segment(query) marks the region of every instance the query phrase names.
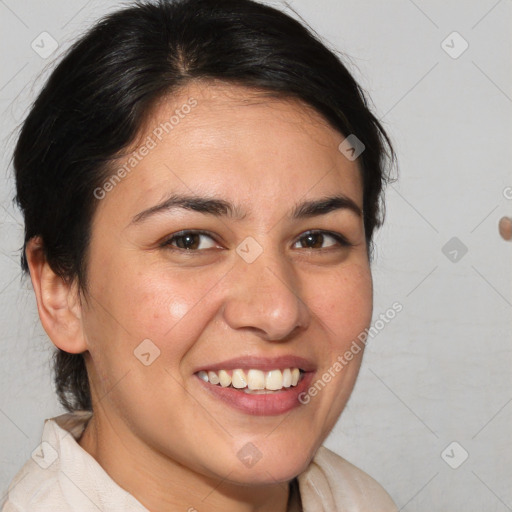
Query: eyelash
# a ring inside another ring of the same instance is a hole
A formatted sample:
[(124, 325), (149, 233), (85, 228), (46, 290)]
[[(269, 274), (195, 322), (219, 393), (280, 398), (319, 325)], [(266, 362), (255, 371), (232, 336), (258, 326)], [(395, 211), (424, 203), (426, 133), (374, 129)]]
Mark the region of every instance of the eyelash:
[[(184, 253), (201, 253), (209, 249), (185, 249), (177, 247), (171, 245), (173, 241), (176, 241), (177, 239), (184, 238), (189, 235), (204, 235), (216, 242), (214, 237), (208, 232), (200, 230), (184, 230), (174, 234), (162, 242), (160, 246), (161, 247), (171, 251), (176, 251)], [(310, 235), (327, 235), (333, 238), (337, 243), (340, 248), (352, 247), (355, 244), (350, 243), (345, 237), (338, 233), (325, 230), (311, 230), (303, 233), (297, 240), (298, 241)], [(304, 249), (313, 250), (320, 252), (324, 252), (333, 250), (334, 246), (328, 246), (330, 247), (317, 249), (305, 247)]]

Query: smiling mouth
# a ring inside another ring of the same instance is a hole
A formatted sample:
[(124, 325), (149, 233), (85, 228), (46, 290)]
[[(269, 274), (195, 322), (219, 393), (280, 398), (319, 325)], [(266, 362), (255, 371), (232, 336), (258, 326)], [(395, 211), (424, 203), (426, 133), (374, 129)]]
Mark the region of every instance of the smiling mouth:
[(303, 379), (304, 371), (299, 368), (295, 368), (276, 369), (268, 371), (264, 371), (257, 369), (239, 369), (229, 370), (207, 371), (201, 370), (195, 374), (204, 381), (216, 386), (226, 388), (232, 388), (250, 394), (269, 394), (287, 390), (296, 386)]

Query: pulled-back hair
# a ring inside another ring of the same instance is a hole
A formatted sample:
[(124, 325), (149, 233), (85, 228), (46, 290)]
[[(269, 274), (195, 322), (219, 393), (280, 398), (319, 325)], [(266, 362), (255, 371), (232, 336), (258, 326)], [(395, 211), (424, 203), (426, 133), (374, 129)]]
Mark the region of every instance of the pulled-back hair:
[[(171, 95), (195, 80), (218, 80), (257, 89), (275, 97), (299, 99), (313, 107), (337, 130), (346, 137), (353, 134), (366, 146), (358, 161), (362, 173), (364, 223), (369, 259), (372, 260), (372, 235), (384, 218), (383, 186), (391, 179), (385, 165), (396, 158), (387, 133), (370, 110), (365, 94), (337, 55), (326, 47), (313, 33), (292, 17), (271, 7), (249, 0), (156, 0), (138, 2), (103, 18), (72, 46), (52, 73), (24, 121), (14, 153), (16, 200), (24, 215), (25, 231), (21, 262), (23, 272), (29, 272), (25, 249), (30, 238), (41, 236), (44, 254), (52, 270), (69, 284), (76, 280), (80, 291), (87, 294), (87, 259), (92, 217), (99, 201), (93, 192), (111, 176), (113, 160), (134, 141), (150, 108), (165, 95)], [(92, 410), (90, 389), (83, 354), (70, 354), (57, 348), (54, 360), (56, 390), (61, 403), (69, 412), (79, 409)]]

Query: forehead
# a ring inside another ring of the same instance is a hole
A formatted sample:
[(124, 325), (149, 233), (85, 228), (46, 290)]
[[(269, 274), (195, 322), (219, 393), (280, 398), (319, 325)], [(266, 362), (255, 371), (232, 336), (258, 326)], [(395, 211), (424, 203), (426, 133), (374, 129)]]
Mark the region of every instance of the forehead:
[(345, 137), (329, 125), (325, 119), (309, 106), (295, 99), (270, 97), (261, 92), (239, 86), (220, 84), (192, 84), (178, 93), (161, 99), (148, 114), (134, 146), (113, 164), (112, 171), (124, 168), (123, 178), (100, 204), (99, 208), (117, 207), (127, 215), (157, 201), (170, 192), (192, 193), (225, 198), (246, 206), (245, 210), (250, 213), (262, 201), (273, 207), (307, 198), (308, 193), (314, 197), (338, 192), (345, 194), (361, 205), (362, 191), (360, 170), (357, 162), (348, 160), (337, 148)]

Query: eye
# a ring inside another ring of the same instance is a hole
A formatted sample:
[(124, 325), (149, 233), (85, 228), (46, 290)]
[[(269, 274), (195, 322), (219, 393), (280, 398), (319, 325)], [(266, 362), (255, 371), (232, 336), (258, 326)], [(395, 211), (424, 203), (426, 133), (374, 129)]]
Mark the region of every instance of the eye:
[[(209, 233), (204, 231), (185, 230), (174, 234), (161, 243), (161, 247), (171, 250), (175, 250), (185, 252), (195, 252), (215, 247), (217, 245), (213, 237)], [(294, 245), (301, 244), (301, 248), (322, 250), (334, 248), (334, 246), (343, 247), (347, 247), (353, 245), (340, 234), (334, 232), (318, 230), (312, 230), (303, 234)], [(203, 237), (211, 242), (202, 243), (201, 240)], [(325, 242), (330, 242), (326, 247)]]
[[(212, 236), (203, 231), (192, 231), (183, 231), (176, 233), (162, 243), (161, 246), (166, 248), (191, 252), (215, 247), (216, 244)], [(213, 243), (202, 244), (200, 240), (203, 237), (209, 238)]]
[[(301, 236), (298, 243), (300, 242), (303, 248), (316, 249), (327, 249), (331, 247), (336, 245), (344, 247), (352, 246), (352, 244), (341, 235), (337, 233), (327, 231), (317, 230), (313, 230), (315, 231), (310, 231)], [(325, 241), (329, 241), (329, 239), (335, 243), (331, 243), (327, 246), (322, 246)], [(305, 244), (301, 242), (305, 240)]]

